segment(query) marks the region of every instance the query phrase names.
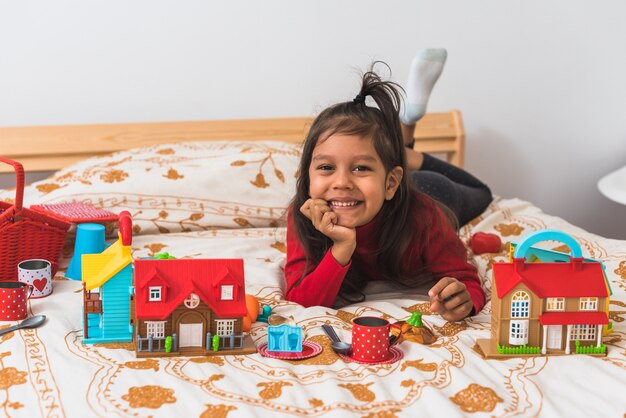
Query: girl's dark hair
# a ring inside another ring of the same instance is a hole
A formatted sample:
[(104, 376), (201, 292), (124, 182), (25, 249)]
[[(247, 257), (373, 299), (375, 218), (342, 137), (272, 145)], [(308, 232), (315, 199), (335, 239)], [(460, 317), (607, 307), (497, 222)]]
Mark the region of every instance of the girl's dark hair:
[[(307, 256), (307, 265), (302, 278), (318, 265), (333, 243), (330, 239), (315, 229), (310, 220), (303, 215), (299, 210), (309, 197), (310, 179), (309, 172), (314, 148), (320, 139), (324, 140), (334, 134), (354, 135), (370, 138), (388, 174), (396, 166), (402, 167), (404, 173), (399, 186), (393, 198), (383, 202), (375, 233), (379, 249), (371, 256), (376, 257), (376, 264), (382, 275), (381, 279), (408, 285), (424, 272), (412, 272), (406, 271), (402, 258), (414, 236), (420, 231), (425, 232), (426, 228), (416, 228), (413, 212), (423, 206), (423, 200), (417, 198), (409, 178), (406, 156), (398, 113), (401, 100), (399, 85), (390, 81), (383, 81), (373, 68), (378, 62), (374, 62), (368, 71), (363, 74), (360, 91), (354, 100), (336, 104), (322, 111), (313, 122), (303, 146), (295, 195), (291, 203), (295, 232)], [(357, 301), (350, 295), (363, 295), (362, 291), (365, 286), (365, 280), (353, 265), (345, 278), (339, 295), (351, 302)], [(365, 105), (365, 99), (369, 96), (375, 101), (377, 107)]]

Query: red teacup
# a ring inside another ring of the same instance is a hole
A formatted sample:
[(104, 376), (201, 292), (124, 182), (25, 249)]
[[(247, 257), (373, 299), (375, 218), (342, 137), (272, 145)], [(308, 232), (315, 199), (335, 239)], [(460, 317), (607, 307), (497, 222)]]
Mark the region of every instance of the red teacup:
[(397, 324), (390, 324), (387, 320), (377, 317), (358, 317), (352, 320), (353, 327), (352, 332), (352, 357), (360, 361), (368, 363), (375, 363), (387, 360), (390, 353), (390, 333), (391, 327), (400, 328)]
[(33, 292), (33, 287), (24, 283), (16, 281), (7, 281), (5, 282), (0, 282), (0, 320), (5, 321), (11, 321), (20, 320), (26, 318), (28, 314), (28, 300)]

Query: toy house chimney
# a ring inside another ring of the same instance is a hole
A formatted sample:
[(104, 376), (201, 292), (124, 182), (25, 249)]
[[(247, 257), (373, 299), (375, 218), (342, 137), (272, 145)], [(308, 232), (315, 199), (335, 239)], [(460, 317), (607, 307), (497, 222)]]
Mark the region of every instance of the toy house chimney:
[(526, 258), (514, 258), (513, 261), (515, 269), (515, 271), (519, 272), (524, 270), (525, 266)]
[(571, 260), (572, 266), (574, 271), (578, 271), (582, 270), (583, 264), (583, 258), (576, 258), (572, 257)]
[(130, 246), (132, 243), (132, 217), (128, 211), (122, 211), (119, 215), (119, 236), (123, 246)]

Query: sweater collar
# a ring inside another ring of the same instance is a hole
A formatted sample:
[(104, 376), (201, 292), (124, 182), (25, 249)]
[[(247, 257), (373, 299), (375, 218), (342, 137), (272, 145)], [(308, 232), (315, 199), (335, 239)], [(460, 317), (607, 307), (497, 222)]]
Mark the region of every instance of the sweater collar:
[(378, 225), (381, 214), (380, 211), (371, 221), (366, 224), (356, 228), (357, 242), (361, 242), (363, 238), (368, 237), (372, 237), (377, 225)]

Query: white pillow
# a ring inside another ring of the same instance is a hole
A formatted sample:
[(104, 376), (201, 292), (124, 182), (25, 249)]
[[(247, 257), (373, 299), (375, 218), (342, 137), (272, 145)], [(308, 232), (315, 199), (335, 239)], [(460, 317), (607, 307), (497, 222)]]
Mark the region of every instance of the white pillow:
[[(132, 214), (135, 234), (176, 232), (180, 231), (281, 226), (285, 224), (285, 211), (295, 191), (295, 176), (300, 157), (300, 145), (276, 141), (209, 141), (160, 145), (122, 151), (106, 156), (87, 159), (61, 170), (48, 179), (34, 183), (25, 189), (24, 205), (78, 201), (88, 203), (116, 213), (127, 210)], [(14, 190), (0, 191), (0, 200), (11, 200), (14, 196)]]

